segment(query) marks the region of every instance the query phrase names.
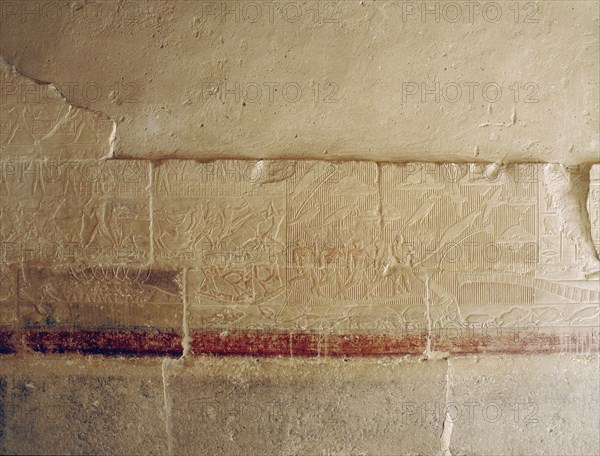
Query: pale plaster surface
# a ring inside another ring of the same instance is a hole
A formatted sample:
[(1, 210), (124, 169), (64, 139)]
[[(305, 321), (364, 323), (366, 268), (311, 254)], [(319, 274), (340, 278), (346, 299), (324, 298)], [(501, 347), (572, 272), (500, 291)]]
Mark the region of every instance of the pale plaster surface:
[(455, 2), (449, 7), (443, 2), (350, 1), (328, 2), (283, 1), (279, 2), (208, 1), (144, 2), (73, 2), (37, 1), (26, 9), (27, 2), (1, 1), (0, 54), (27, 75), (57, 84), (72, 103), (101, 111), (117, 123), (115, 154), (122, 157), (257, 158), (366, 159), (380, 161), (459, 161), (580, 163), (598, 161), (599, 83), (598, 1), (486, 2)]

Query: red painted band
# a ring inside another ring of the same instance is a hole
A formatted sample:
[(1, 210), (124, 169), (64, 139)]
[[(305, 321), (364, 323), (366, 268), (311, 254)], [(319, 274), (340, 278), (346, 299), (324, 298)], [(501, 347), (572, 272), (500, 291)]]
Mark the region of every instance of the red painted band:
[[(196, 332), (191, 335), (191, 348), (194, 355), (282, 357), (315, 357), (319, 356), (340, 357), (421, 356), (425, 351), (427, 344), (426, 333), (396, 334), (262, 333), (258, 332), (212, 332)], [(43, 353), (69, 353), (74, 352), (87, 354), (137, 356), (182, 356), (182, 334), (173, 332), (130, 330), (25, 330), (21, 332), (6, 330), (0, 332), (0, 355), (18, 352), (20, 347)], [(517, 337), (506, 334), (497, 335), (443, 336), (435, 333), (431, 335), (430, 345), (432, 350), (457, 355), (480, 354), (586, 353), (600, 353), (600, 338), (598, 329), (593, 328), (578, 334), (543, 332), (527, 337)]]
[(25, 332), (24, 336), (25, 344), (34, 351), (46, 353), (57, 353), (76, 352), (88, 354), (138, 356), (182, 356), (181, 334), (169, 332), (146, 332), (126, 330), (85, 330), (63, 331), (30, 331)]

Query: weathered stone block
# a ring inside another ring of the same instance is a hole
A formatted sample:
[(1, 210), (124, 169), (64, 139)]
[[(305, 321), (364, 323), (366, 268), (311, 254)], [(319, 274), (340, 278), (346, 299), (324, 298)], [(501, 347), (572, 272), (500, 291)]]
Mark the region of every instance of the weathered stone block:
[(446, 424), (450, 454), (474, 454), (481, 455), (516, 454), (539, 455), (550, 454), (573, 455), (588, 455), (600, 453), (599, 417), (600, 397), (600, 385), (598, 357), (556, 355), (548, 356), (491, 357), (475, 359), (450, 359), (449, 364), (449, 388)]
[(167, 454), (167, 445), (163, 388), (159, 361), (131, 361), (99, 359), (45, 357), (45, 359), (2, 359), (2, 371), (0, 379), (1, 422), (0, 449), (1, 454)]
[(359, 360), (272, 360), (202, 358), (191, 363), (170, 363), (166, 373), (171, 414), (172, 446), (174, 454), (322, 454), (434, 454), (438, 451), (443, 419), (437, 412), (430, 413), (419, 408), (421, 402), (441, 404), (445, 401), (446, 361), (415, 362)]
[[(155, 231), (157, 257), (170, 264), (177, 255), (187, 266), (186, 299), (193, 351), (213, 353), (257, 354), (261, 349), (270, 354), (304, 353), (342, 353), (345, 345), (352, 354), (390, 354), (390, 347), (413, 354), (427, 350), (458, 353), (495, 352), (597, 351), (598, 347), (598, 304), (600, 296), (594, 276), (599, 261), (586, 230), (572, 227), (585, 221), (581, 212), (573, 213), (582, 203), (573, 182), (577, 177), (554, 165), (408, 164), (219, 161), (208, 164), (183, 161), (156, 167), (154, 182), (165, 190), (153, 192), (160, 221)], [(352, 348), (347, 343), (364, 335), (362, 349)], [(304, 346), (285, 336), (289, 334), (302, 334)], [(188, 190), (172, 191), (177, 182)], [(169, 208), (180, 208), (178, 213), (169, 214)]]
[(73, 268), (53, 269), (31, 267), (22, 269), (19, 287), (19, 311), (20, 321), (27, 333), (26, 340), (32, 349), (42, 351), (80, 351), (106, 354), (119, 353), (136, 355), (149, 354), (176, 354), (181, 352), (181, 340), (183, 316), (183, 298), (181, 290), (181, 278), (177, 272), (148, 268), (117, 266), (96, 266), (82, 269)]

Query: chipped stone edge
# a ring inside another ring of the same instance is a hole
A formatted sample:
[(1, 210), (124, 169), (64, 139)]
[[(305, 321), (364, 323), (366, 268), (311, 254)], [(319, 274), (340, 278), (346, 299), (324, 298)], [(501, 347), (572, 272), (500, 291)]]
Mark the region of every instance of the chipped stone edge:
[(9, 73), (15, 74), (28, 79), (40, 86), (47, 86), (71, 108), (73, 108), (91, 113), (97, 116), (106, 118), (112, 122), (112, 130), (109, 136), (108, 147), (109, 145), (107, 154), (99, 158), (99, 160), (116, 159), (115, 150), (115, 145), (117, 133), (117, 124), (115, 120), (103, 112), (79, 105), (70, 100), (58, 89), (56, 85), (51, 82), (38, 79), (28, 74), (20, 69), (13, 63), (0, 54), (0, 68)]

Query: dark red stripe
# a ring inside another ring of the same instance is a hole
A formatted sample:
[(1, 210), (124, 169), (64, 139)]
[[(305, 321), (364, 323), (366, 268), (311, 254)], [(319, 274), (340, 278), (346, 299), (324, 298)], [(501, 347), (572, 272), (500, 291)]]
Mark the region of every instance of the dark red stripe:
[(307, 333), (237, 333), (200, 332), (192, 334), (192, 350), (194, 354), (234, 355), (273, 356), (296, 356), (300, 357), (331, 356), (339, 357), (348, 356), (390, 356), (419, 355), (424, 352), (426, 345), (426, 338), (424, 334), (414, 335), (370, 334), (329, 334)]
[(181, 342), (182, 338), (180, 334), (169, 332), (147, 332), (127, 330), (76, 330), (74, 331), (27, 331), (25, 335), (25, 341), (28, 347), (35, 351), (46, 353), (56, 353), (75, 352), (89, 354), (139, 356), (182, 356), (182, 350)]
[(392, 356), (415, 355), (422, 355), (426, 348), (426, 334), (421, 334), (400, 335), (390, 334), (364, 334), (336, 335), (332, 337), (328, 337), (327, 344), (327, 354), (331, 356)]
[[(318, 356), (349, 357), (402, 356), (408, 355), (419, 356), (425, 352), (427, 341), (426, 333), (400, 334), (334, 334), (302, 333), (218, 332), (193, 332), (191, 346), (193, 354), (229, 355), (266, 357), (275, 356), (314, 357)], [(13, 330), (0, 331), (0, 354), (17, 353), (22, 343), (24, 348), (43, 353), (66, 353), (75, 352), (88, 354), (142, 356), (182, 356), (181, 333), (137, 330), (27, 330), (20, 332)], [(576, 333), (560, 333), (550, 330), (533, 334), (486, 334), (456, 335), (436, 333), (431, 334), (431, 350), (458, 355), (479, 354), (588, 353), (600, 353), (600, 339), (599, 330), (595, 328), (584, 328)]]

